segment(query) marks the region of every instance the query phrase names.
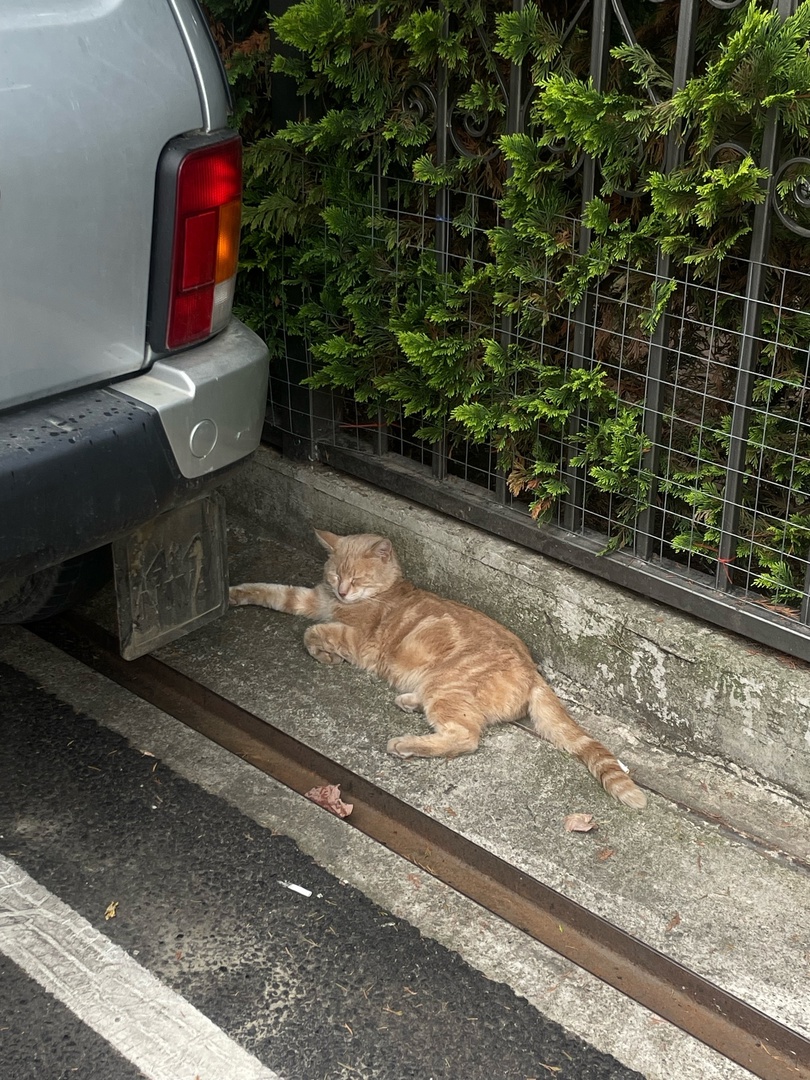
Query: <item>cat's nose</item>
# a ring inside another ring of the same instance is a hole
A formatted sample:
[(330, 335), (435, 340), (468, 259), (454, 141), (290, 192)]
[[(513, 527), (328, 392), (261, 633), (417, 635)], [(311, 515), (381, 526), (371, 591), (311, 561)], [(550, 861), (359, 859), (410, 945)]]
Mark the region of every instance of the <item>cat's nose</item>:
[(340, 582), (338, 586), (338, 593), (341, 598), (345, 598), (350, 590), (350, 586), (348, 583), (344, 583)]

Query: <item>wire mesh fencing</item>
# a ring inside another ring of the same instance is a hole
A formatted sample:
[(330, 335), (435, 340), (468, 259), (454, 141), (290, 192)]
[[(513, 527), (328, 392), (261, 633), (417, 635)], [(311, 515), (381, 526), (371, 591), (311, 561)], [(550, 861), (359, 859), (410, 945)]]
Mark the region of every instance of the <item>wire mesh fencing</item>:
[[(598, 162), (584, 154), (569, 162), (565, 145), (547, 151), (560, 159), (575, 199), (545, 216), (546, 249), (525, 243), (501, 198), (483, 185), (416, 181), (403, 170), (320, 166), (319, 182), (334, 193), (321, 216), (322, 236), (304, 274), (294, 252), (280, 258), (285, 288), (273, 300), (279, 335), (272, 368), (267, 434), (288, 453), (315, 458), (773, 647), (810, 659), (810, 416), (806, 399), (810, 350), (810, 160), (784, 154), (780, 123), (774, 114), (756, 145), (763, 197), (754, 205), (746, 242), (701, 263), (679, 258), (658, 244), (643, 258), (616, 259), (592, 272), (601, 237), (589, 214), (597, 190)], [(410, 108), (430, 116), (431, 144), (437, 164), (470, 156), (480, 169), (495, 161), (498, 130), (479, 111), (459, 109), (443, 81), (433, 87), (413, 82)], [(576, 9), (570, 23), (590, 19), (591, 63), (603, 66), (617, 32), (632, 40), (632, 24), (618, 0), (613, 5), (613, 30), (605, 3), (595, 0)], [(525, 71), (513, 63), (501, 82), (507, 101), (500, 123), (513, 133), (529, 129), (532, 91)], [(672, 85), (684, 84), (694, 65), (697, 4), (681, 3)], [(752, 147), (729, 141), (711, 149), (712, 162), (750, 159)], [(684, 138), (663, 141), (664, 175), (683, 161)], [(567, 298), (560, 292), (561, 272), (573, 280), (582, 267), (583, 287)], [(504, 251), (518, 268), (505, 277), (500, 268)], [(785, 1), (778, 9), (784, 19), (794, 8)], [(632, 206), (636, 191), (617, 192)]]

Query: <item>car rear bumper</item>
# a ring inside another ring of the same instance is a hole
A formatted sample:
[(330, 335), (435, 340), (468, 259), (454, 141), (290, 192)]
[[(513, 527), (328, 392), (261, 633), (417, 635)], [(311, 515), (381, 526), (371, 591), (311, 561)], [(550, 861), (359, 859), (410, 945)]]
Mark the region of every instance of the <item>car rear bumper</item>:
[(227, 330), (202, 346), (157, 361), (149, 372), (101, 389), (79, 391), (0, 415), (0, 576), (24, 576), (122, 536), (167, 510), (182, 504), (218, 482), (258, 446), (265, 407), (268, 356), (264, 342), (235, 319)]

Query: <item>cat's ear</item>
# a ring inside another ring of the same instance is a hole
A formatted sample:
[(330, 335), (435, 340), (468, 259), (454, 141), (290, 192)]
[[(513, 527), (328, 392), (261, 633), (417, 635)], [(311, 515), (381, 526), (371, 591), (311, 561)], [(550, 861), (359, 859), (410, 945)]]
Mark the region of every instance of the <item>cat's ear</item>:
[(328, 531), (315, 529), (315, 534), (319, 542), (325, 549), (331, 553), (334, 551), (341, 537)]
[(393, 547), (391, 541), (388, 539), (382, 539), (375, 544), (372, 550), (373, 554), (382, 561), (385, 562), (389, 561), (393, 553)]

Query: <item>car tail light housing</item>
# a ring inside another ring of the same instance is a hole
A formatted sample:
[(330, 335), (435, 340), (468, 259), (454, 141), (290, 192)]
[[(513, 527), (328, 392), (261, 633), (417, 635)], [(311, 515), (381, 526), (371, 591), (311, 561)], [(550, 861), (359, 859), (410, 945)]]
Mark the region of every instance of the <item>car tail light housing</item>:
[(159, 354), (179, 350), (207, 339), (226, 326), (231, 316), (237, 267), (241, 218), (241, 139), (231, 131), (209, 135), (183, 136), (167, 144), (158, 164), (147, 340), (153, 352)]

